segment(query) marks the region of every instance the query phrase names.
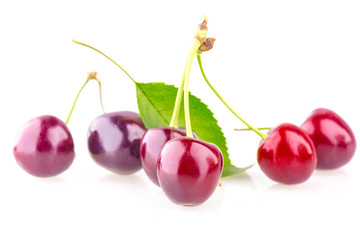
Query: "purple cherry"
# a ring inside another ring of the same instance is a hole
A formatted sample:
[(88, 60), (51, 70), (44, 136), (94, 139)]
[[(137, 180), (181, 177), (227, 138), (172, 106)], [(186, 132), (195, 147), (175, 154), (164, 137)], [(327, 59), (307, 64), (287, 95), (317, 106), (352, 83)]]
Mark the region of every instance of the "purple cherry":
[(32, 175), (39, 177), (48, 177), (57, 175), (68, 169), (72, 163), (75, 156), (73, 140), (71, 135), (65, 123), (56, 117), (48, 115), (44, 115), (31, 120), (24, 125), (17, 136), (13, 150), (13, 153), (18, 164), (27, 172)]
[(139, 156), (139, 151), (140, 141), (146, 130), (138, 113), (127, 111), (123, 111), (119, 112), (114, 112), (101, 115), (94, 120), (90, 125), (88, 135), (88, 146), (91, 156), (97, 164), (113, 172), (125, 175), (133, 173), (141, 169), (141, 162)]

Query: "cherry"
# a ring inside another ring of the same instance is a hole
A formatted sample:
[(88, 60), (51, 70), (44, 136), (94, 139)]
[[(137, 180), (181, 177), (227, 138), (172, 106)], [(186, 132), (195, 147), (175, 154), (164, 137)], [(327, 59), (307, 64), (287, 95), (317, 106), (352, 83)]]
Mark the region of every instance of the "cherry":
[(170, 200), (177, 204), (191, 206), (201, 204), (209, 198), (216, 188), (220, 179), (223, 167), (223, 158), (220, 150), (216, 145), (196, 139), (184, 137), (180, 137), (171, 140), (166, 143), (160, 154), (157, 169), (157, 176), (161, 187)]
[(105, 168), (116, 173), (123, 174), (131, 174), (141, 169), (141, 162), (139, 158), (139, 151), (140, 141), (146, 130), (138, 113), (127, 111), (121, 111), (119, 112), (114, 112), (101, 115), (94, 120), (90, 125), (88, 133), (88, 148), (91, 156), (96, 163)]
[(337, 114), (329, 109), (320, 108), (315, 110), (314, 110), (301, 126), (308, 134), (312, 140), (315, 146), (318, 160), (317, 165), (317, 169), (333, 169), (338, 168), (348, 163), (352, 158), (356, 149), (356, 142), (354, 134), (348, 124)]
[(16, 140), (15, 145), (13, 149), (13, 153), (18, 164), (27, 172), (32, 175), (39, 177), (48, 177), (57, 175), (68, 169), (72, 163), (75, 156), (73, 139), (65, 123), (56, 117), (48, 115), (44, 115), (31, 120), (24, 125), (18, 134)]
[(293, 124), (283, 123), (269, 132), (268, 138), (260, 143), (257, 155), (258, 163), (262, 171), (271, 179), (278, 182), (286, 184), (297, 184), (306, 181), (312, 174), (316, 166), (317, 159), (315, 147), (309, 136), (301, 129)]

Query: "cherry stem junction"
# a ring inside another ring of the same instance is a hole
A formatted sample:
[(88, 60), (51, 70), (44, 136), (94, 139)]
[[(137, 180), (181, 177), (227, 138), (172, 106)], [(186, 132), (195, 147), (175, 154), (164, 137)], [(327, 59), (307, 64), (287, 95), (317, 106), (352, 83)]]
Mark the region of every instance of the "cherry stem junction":
[(72, 107), (68, 116), (65, 122), (65, 124), (68, 124), (69, 121), (75, 106), (79, 96), (84, 88), (88, 83), (91, 80), (96, 80), (99, 86), (99, 89), (100, 103), (104, 114), (105, 112), (102, 101), (102, 97), (101, 82), (97, 77), (97, 73), (95, 72), (91, 72), (87, 74), (89, 75), (88, 76), (86, 81), (80, 89), (73, 103)]
[(203, 77), (208, 85), (217, 96), (230, 111), (250, 129), (259, 135), (262, 139), (262, 140), (266, 140), (268, 136), (268, 135), (262, 132), (258, 128), (254, 127), (251, 125), (246, 121), (238, 114), (236, 112), (233, 108), (229, 106), (229, 105), (216, 90), (211, 84), (207, 78), (204, 71), (202, 64), (201, 57), (201, 53), (200, 51), (197, 55), (197, 58), (200, 69), (203, 76)]

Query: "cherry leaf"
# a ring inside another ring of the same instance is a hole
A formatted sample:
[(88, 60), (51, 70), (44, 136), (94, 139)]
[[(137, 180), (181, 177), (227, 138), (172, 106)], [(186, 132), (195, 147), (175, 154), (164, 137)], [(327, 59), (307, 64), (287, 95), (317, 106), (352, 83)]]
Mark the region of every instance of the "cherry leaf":
[[(172, 85), (167, 85), (163, 83), (140, 83), (136, 82), (137, 101), (140, 115), (147, 129), (162, 126), (168, 126), (171, 119), (177, 92), (177, 88)], [(222, 152), (224, 160), (224, 167), (222, 177), (225, 177), (243, 172), (253, 165), (243, 168), (239, 168), (233, 165), (230, 160), (227, 146), (226, 145), (226, 139), (211, 110), (201, 100), (190, 93), (189, 101), (190, 103), (190, 113), (192, 129), (199, 137), (202, 141), (210, 142), (218, 146)], [(185, 127), (184, 107), (182, 102), (182, 105), (179, 120), (179, 127)]]

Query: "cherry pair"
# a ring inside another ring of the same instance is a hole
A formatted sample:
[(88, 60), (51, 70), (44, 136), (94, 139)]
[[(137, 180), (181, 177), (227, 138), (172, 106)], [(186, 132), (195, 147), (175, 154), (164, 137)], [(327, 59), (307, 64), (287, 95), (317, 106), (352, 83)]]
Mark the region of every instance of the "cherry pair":
[[(26, 171), (32, 175), (40, 177), (48, 177), (57, 175), (69, 168), (72, 163), (75, 156), (73, 139), (67, 125), (75, 105), (78, 97), (85, 86), (91, 79), (97, 80), (99, 84), (100, 94), (101, 101), (101, 84), (95, 73), (90, 73), (87, 80), (77, 95), (69, 115), (65, 123), (57, 117), (46, 115), (35, 118), (26, 123), (17, 135), (13, 151), (15, 158), (20, 166)], [(105, 113), (94, 120), (89, 127), (88, 142), (89, 151), (92, 157), (98, 164), (107, 169), (120, 174), (129, 174), (137, 171), (141, 169), (141, 163), (139, 159), (139, 149), (140, 141), (146, 130), (141, 119), (137, 113), (124, 111), (123, 112)]]
[[(144, 171), (155, 184), (161, 187), (170, 200), (177, 204), (191, 206), (200, 204), (206, 201), (212, 194), (218, 185), (223, 169), (223, 157), (219, 148), (214, 144), (199, 140), (197, 136), (192, 133), (191, 128), (189, 102), (189, 78), (193, 60), (197, 52), (203, 47), (207, 47), (209, 41), (206, 40), (207, 28), (207, 19), (205, 19), (198, 29), (195, 35), (195, 41), (189, 54), (181, 83), (177, 95), (172, 118), (169, 127), (161, 127), (150, 129), (147, 131), (141, 141), (140, 148), (140, 157)], [(184, 95), (184, 108), (186, 128), (186, 132), (178, 128), (178, 121), (182, 95)]]
[(260, 167), (268, 177), (278, 182), (289, 184), (300, 183), (308, 179), (312, 174), (315, 168), (322, 169), (334, 169), (342, 166), (349, 162), (355, 153), (356, 145), (355, 137), (351, 129), (348, 125), (339, 115), (332, 111), (327, 109), (315, 109), (300, 127), (288, 124), (282, 124), (270, 131), (269, 136), (265, 141), (261, 142), (258, 152), (258, 162)]
[(262, 171), (270, 178), (275, 181), (286, 184), (297, 184), (306, 181), (312, 174), (315, 168), (324, 169), (333, 169), (344, 165), (349, 162), (355, 153), (356, 145), (355, 137), (351, 129), (348, 125), (339, 115), (332, 111), (327, 109), (316, 109), (312, 113), (300, 127), (287, 123), (281, 124), (275, 128), (271, 129), (268, 134), (262, 133), (259, 129), (252, 126), (247, 122), (232, 109), (210, 83), (205, 74), (202, 66), (201, 57), (201, 52), (199, 52), (197, 57), (200, 69), (205, 80), (210, 87), (219, 98), (228, 108), (232, 113), (248, 126), (248, 130), (252, 130), (258, 134), (262, 139), (257, 154), (258, 163)]

